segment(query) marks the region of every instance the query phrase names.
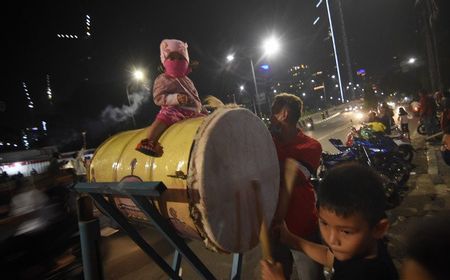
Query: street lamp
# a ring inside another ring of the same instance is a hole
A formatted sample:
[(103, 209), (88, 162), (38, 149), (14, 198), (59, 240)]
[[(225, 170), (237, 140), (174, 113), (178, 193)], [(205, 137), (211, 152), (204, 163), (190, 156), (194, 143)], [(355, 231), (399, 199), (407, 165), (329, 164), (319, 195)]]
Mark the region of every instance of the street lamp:
[(280, 44), (278, 40), (274, 37), (270, 37), (263, 42), (263, 46), (264, 54), (269, 56), (274, 54), (278, 52), (280, 49)]
[[(251, 66), (252, 74), (255, 90), (255, 95), (253, 98), (253, 105), (255, 114), (256, 114), (257, 116), (259, 111), (259, 115), (261, 115), (261, 107), (258, 100), (257, 99), (259, 95), (257, 85), (255, 73), (253, 60), (254, 59), (250, 58), (250, 62)], [(257, 104), (258, 108), (258, 111), (257, 110), (256, 112), (256, 108), (255, 104)]]
[(416, 62), (416, 58), (412, 57), (408, 59), (408, 64), (414, 64)]
[(130, 96), (130, 88), (134, 81), (135, 82), (140, 82), (144, 81), (145, 77), (144, 73), (142, 70), (138, 69), (136, 69), (132, 74), (133, 79), (129, 82), (126, 88), (126, 92), (130, 109), (132, 121), (133, 123), (133, 127), (136, 128), (136, 123), (134, 115), (134, 111), (132, 107)]
[[(239, 94), (241, 95), (242, 93), (245, 89), (244, 85), (240, 85), (239, 88)], [(237, 104), (236, 95), (233, 91), (233, 101), (236, 105)]]
[(133, 74), (134, 79), (137, 81), (142, 81), (144, 78), (144, 73), (140, 70), (135, 70)]
[(331, 38), (332, 38), (333, 48), (335, 61), (337, 73), (339, 85), (340, 93), (343, 104), (344, 102), (344, 97), (343, 92), (342, 83), (339, 64), (337, 49), (335, 40), (334, 29), (332, 23), (330, 8), (329, 4), (329, 0), (325, 0), (327, 11), (328, 18), (330, 30)]
[[(280, 44), (278, 39), (272, 36), (273, 37), (268, 38), (264, 40), (262, 45), (263, 51), (263, 55), (266, 56), (271, 56), (279, 52), (280, 48)], [(259, 95), (258, 88), (256, 80), (256, 76), (254, 66), (253, 57), (249, 56), (250, 63), (255, 91), (255, 93), (252, 99), (253, 106), (253, 110), (256, 114), (260, 116), (261, 114), (261, 106), (257, 99)], [(228, 63), (232, 62), (235, 59), (234, 54), (229, 54), (226, 58)], [(243, 86), (241, 86), (241, 91), (243, 90)], [(256, 105), (258, 108), (258, 110), (256, 110)]]

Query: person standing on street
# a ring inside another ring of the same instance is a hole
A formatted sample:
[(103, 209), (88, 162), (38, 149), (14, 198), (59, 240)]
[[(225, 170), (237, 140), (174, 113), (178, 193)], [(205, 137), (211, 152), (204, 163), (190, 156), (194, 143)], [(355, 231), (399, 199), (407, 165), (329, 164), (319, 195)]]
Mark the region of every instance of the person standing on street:
[(424, 123), (427, 136), (429, 136), (433, 134), (433, 126), (436, 124), (434, 123), (436, 116), (436, 104), (433, 98), (423, 89), (422, 88), (419, 92), (420, 98), (419, 103), (420, 101), (420, 108), (419, 106), (420, 113), (420, 117), (421, 119)]
[(409, 124), (409, 115), (403, 107), (400, 107), (399, 109), (398, 116), (398, 120), (400, 124), (401, 130), (402, 132), (408, 136), (408, 139), (410, 139)]
[(394, 123), (393, 118), (394, 114), (393, 111), (386, 102), (383, 102), (381, 107), (380, 110), (380, 121), (385, 127), (385, 133), (387, 134), (391, 134), (391, 128)]
[[(281, 174), (284, 174), (284, 166), (287, 158), (292, 158), (298, 162), (298, 174), (292, 192), (287, 209), (287, 213), (280, 213), (280, 205), (283, 201), (279, 201), (272, 227), (276, 227), (285, 221), (290, 231), (296, 235), (311, 241), (318, 241), (319, 236), (317, 210), (315, 206), (316, 201), (314, 189), (310, 181), (311, 174), (315, 174), (320, 162), (322, 148), (320, 143), (314, 139), (306, 135), (298, 128), (297, 124), (302, 114), (303, 104), (302, 100), (293, 94), (282, 93), (275, 96), (272, 106), (271, 124), (270, 128), (276, 148), (279, 162)], [(280, 244), (273, 240), (273, 256), (275, 261), (282, 263), (286, 278), (290, 277), (292, 270), (292, 261), (294, 261), (300, 279), (323, 279), (322, 267), (303, 253), (298, 251), (290, 251), (287, 247)], [(280, 185), (280, 198), (287, 192), (284, 180), (284, 176), (282, 175)]]

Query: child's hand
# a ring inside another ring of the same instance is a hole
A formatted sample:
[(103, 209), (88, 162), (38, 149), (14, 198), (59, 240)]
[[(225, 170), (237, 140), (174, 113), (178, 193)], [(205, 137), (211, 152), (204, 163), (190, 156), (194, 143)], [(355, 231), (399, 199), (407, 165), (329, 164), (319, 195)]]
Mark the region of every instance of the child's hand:
[(279, 263), (272, 264), (265, 260), (261, 260), (260, 265), (261, 263), (261, 276), (263, 280), (284, 280), (284, 274), (282, 265)]
[(206, 115), (208, 115), (210, 113), (205, 106), (202, 106), (201, 113), (202, 113)]
[(188, 96), (187, 96), (183, 94), (177, 94), (177, 98), (178, 102), (180, 105), (184, 105), (188, 103), (189, 99)]

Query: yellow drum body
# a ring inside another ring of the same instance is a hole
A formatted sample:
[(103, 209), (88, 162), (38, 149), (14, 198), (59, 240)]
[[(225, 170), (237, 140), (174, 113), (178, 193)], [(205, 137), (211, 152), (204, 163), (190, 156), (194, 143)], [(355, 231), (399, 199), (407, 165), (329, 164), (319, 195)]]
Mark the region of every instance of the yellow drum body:
[[(278, 198), (279, 170), (275, 148), (268, 130), (260, 120), (246, 109), (220, 109), (209, 116), (190, 119), (172, 125), (161, 135), (160, 142), (164, 149), (164, 156), (157, 158), (147, 156), (135, 150), (137, 143), (147, 135), (144, 129), (123, 132), (109, 138), (96, 151), (90, 166), (90, 181), (101, 182), (150, 181), (162, 181), (168, 188), (161, 198), (154, 201), (161, 214), (168, 219), (181, 235), (187, 238), (195, 238), (204, 240), (208, 248), (224, 252), (243, 252), (252, 248), (258, 243), (259, 226), (261, 222), (257, 214), (254, 193), (250, 183), (253, 179), (260, 181), (262, 198), (265, 218), (270, 222), (273, 216)], [(145, 222), (146, 218), (128, 198), (114, 197), (115, 205), (131, 220)]]

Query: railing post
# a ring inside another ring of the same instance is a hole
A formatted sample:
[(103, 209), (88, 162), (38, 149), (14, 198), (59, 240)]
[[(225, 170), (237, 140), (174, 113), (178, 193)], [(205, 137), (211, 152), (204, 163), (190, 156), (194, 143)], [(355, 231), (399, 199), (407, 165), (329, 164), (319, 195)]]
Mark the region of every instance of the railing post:
[(103, 279), (103, 271), (99, 248), (100, 236), (100, 228), (98, 219), (93, 216), (93, 207), (91, 198), (87, 196), (83, 196), (78, 199), (78, 221), (82, 254), (82, 258), (84, 278), (87, 280), (92, 280)]

